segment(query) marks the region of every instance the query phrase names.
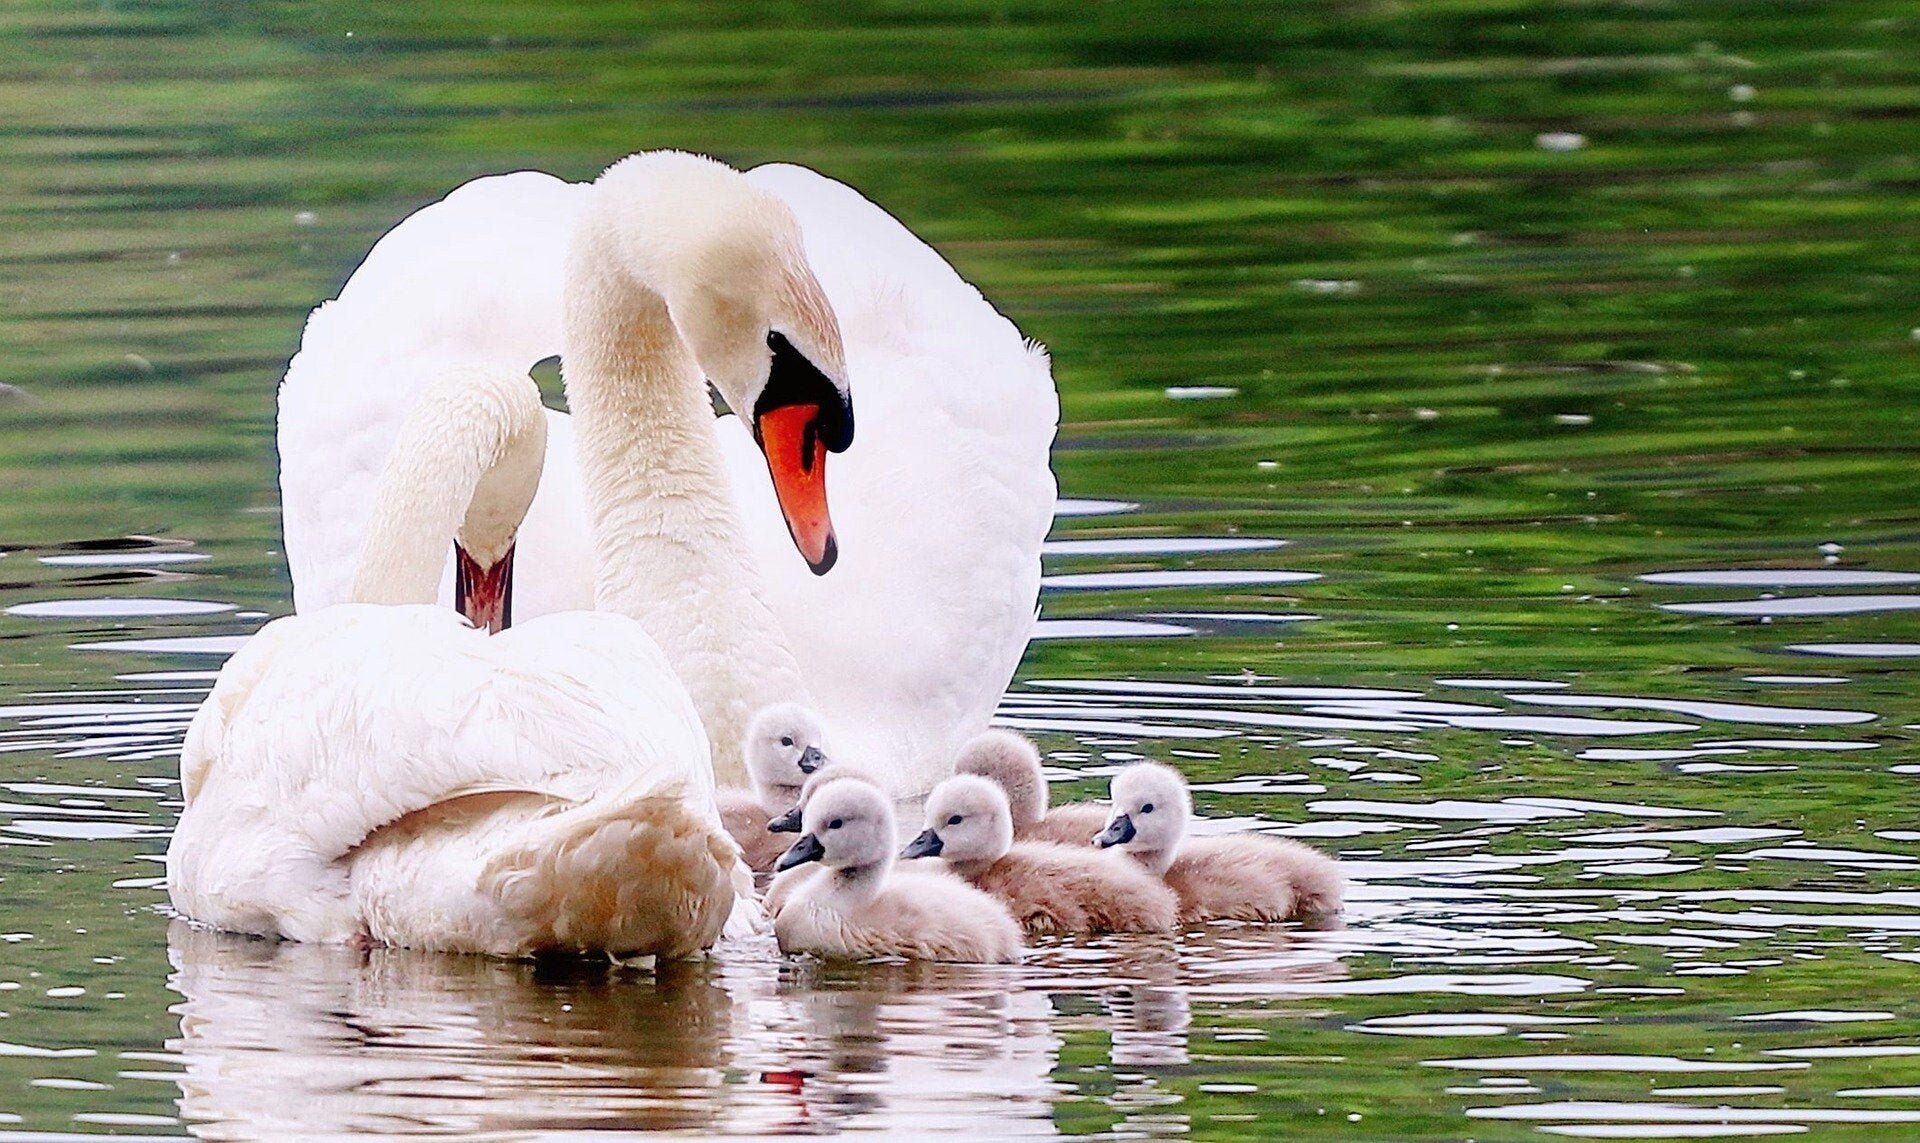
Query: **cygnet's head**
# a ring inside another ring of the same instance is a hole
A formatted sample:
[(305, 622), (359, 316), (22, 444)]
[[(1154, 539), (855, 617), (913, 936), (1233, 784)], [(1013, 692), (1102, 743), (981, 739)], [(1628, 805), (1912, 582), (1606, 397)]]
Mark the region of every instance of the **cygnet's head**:
[(743, 743), (743, 755), (750, 778), (763, 795), (776, 794), (791, 799), (809, 776), (827, 764), (824, 727), (815, 712), (796, 703), (777, 703), (764, 708), (750, 721)]
[(960, 750), (955, 768), (957, 774), (982, 776), (996, 782), (1005, 792), (1012, 820), (1022, 826), (1035, 825), (1044, 819), (1049, 801), (1039, 752), (1025, 737), (1008, 730), (990, 729), (969, 740)]
[(612, 250), (631, 276), (664, 299), (677, 332), (728, 406), (748, 425), (767, 460), (778, 501), (798, 550), (818, 575), (830, 568), (837, 554), (825, 493), (825, 453), (845, 451), (853, 437), (853, 416), (843, 342), (836, 316), (807, 261), (799, 221), (780, 198), (721, 162), (684, 152), (658, 151), (633, 155), (610, 167), (595, 184), (596, 197), (574, 250)]
[(925, 819), (926, 827), (902, 852), (904, 858), (939, 856), (957, 864), (992, 862), (1006, 854), (1013, 844), (1013, 824), (1006, 797), (999, 784), (978, 775), (957, 775), (940, 783), (928, 796)]
[(849, 763), (829, 762), (809, 775), (800, 788), (793, 805), (788, 811), (768, 822), (768, 832), (781, 833), (796, 833), (801, 831), (804, 811), (813, 794), (826, 784), (840, 778), (855, 778), (872, 783), (872, 778), (864, 769)]
[(843, 777), (828, 782), (815, 791), (803, 813), (803, 834), (774, 865), (777, 872), (817, 860), (830, 869), (858, 868), (890, 863), (896, 839), (894, 814), (891, 803), (878, 787), (861, 778)]
[(1102, 848), (1117, 846), (1136, 854), (1172, 854), (1182, 841), (1191, 812), (1191, 796), (1183, 775), (1159, 763), (1138, 762), (1120, 771), (1111, 781), (1112, 808), (1106, 828), (1093, 841)]

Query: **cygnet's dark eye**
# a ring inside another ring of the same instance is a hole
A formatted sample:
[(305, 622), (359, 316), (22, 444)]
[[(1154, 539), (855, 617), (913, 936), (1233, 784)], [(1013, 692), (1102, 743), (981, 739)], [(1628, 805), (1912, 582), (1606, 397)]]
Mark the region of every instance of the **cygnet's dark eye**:
[(963, 819), (962, 815), (955, 814), (949, 817), (946, 824), (952, 826), (960, 824)]
[(828, 824), (828, 829), (835, 830), (842, 828), (843, 823), (842, 819), (834, 818)]
[(1152, 803), (1149, 802), (1142, 805), (1141, 810), (1142, 813), (1149, 813), (1153, 812), (1154, 807)]
[(794, 745), (793, 739), (789, 736), (782, 736), (779, 743), (784, 747), (790, 747)]

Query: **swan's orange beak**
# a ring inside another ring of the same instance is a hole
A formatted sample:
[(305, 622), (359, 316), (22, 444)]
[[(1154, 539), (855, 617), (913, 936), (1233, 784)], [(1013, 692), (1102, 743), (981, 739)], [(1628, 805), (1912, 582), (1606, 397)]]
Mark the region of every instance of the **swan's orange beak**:
[(816, 576), (825, 574), (837, 560), (837, 545), (829, 513), (826, 485), (827, 445), (820, 432), (821, 407), (810, 404), (793, 404), (765, 410), (754, 421), (754, 433), (768, 464), (777, 499), (796, 547)]

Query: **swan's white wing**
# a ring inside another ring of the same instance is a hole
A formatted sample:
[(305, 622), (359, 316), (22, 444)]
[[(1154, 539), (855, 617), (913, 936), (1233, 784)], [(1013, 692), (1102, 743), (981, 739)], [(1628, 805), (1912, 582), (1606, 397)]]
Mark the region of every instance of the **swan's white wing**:
[(1039, 551), (1052, 519), (1056, 487), (1047, 459), (1058, 421), (1058, 401), (1045, 351), (1030, 343), (934, 250), (853, 189), (802, 167), (777, 165), (755, 168), (746, 177), (781, 198), (800, 219), (808, 257), (838, 316), (846, 343), (856, 415), (855, 443), (829, 461), (829, 496), (840, 545), (840, 561), (826, 577), (813, 577), (787, 540), (763, 462), (744, 427), (732, 417), (718, 424), (746, 530), (799, 663), (847, 753), (921, 791), (947, 772), (960, 742), (984, 727), (1030, 638), (1039, 584)]
[(244, 670), (219, 704), (207, 703), (191, 731), (198, 788), (175, 834), (168, 865), (176, 905), (190, 916), (222, 927), (312, 939), (345, 939), (354, 923), (337, 860), (382, 826), (452, 798), (493, 790), (527, 790), (578, 803), (605, 792), (684, 784), (689, 805), (703, 808), (718, 829), (706, 741), (691, 703), (650, 639), (624, 616), (573, 613), (551, 616), (490, 639), (445, 608), (342, 605), (270, 623), (260, 657), (236, 658)]
[[(377, 243), (337, 297), (313, 311), (280, 390), (278, 429), (286, 548), (299, 610), (308, 611), (345, 600), (371, 508), (374, 485), (414, 395), (425, 378), (461, 361), (522, 370), (559, 351), (564, 258), (587, 189), (537, 172), (520, 172), (474, 180), (405, 219)], [(568, 594), (522, 612), (530, 613), (575, 603)]]
[(552, 753), (537, 764), (561, 766), (570, 781), (589, 783), (594, 791), (608, 791), (616, 781), (631, 795), (636, 781), (650, 788), (682, 784), (687, 803), (721, 829), (708, 739), (692, 700), (659, 647), (636, 620), (609, 612), (572, 611), (546, 615), (517, 625), (491, 639), (490, 647), (517, 674), (537, 683), (537, 692), (559, 687), (599, 718), (581, 718), (571, 710), (563, 713), (575, 720), (577, 732), (564, 742), (553, 737), (555, 716), (542, 708), (537, 694), (502, 694), (501, 714), (524, 724), (524, 735), (545, 738)]

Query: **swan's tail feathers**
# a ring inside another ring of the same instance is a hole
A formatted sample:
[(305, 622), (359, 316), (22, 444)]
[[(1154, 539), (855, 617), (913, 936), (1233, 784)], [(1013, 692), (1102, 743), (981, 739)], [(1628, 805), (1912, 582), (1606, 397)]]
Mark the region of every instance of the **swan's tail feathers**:
[(709, 948), (720, 935), (738, 896), (736, 872), (743, 869), (737, 846), (712, 818), (688, 803), (683, 782), (672, 782), (557, 810), (538, 822), (519, 844), (495, 855), (482, 872), (479, 885), (529, 932), (525, 952), (605, 952), (623, 955), (689, 956)]

